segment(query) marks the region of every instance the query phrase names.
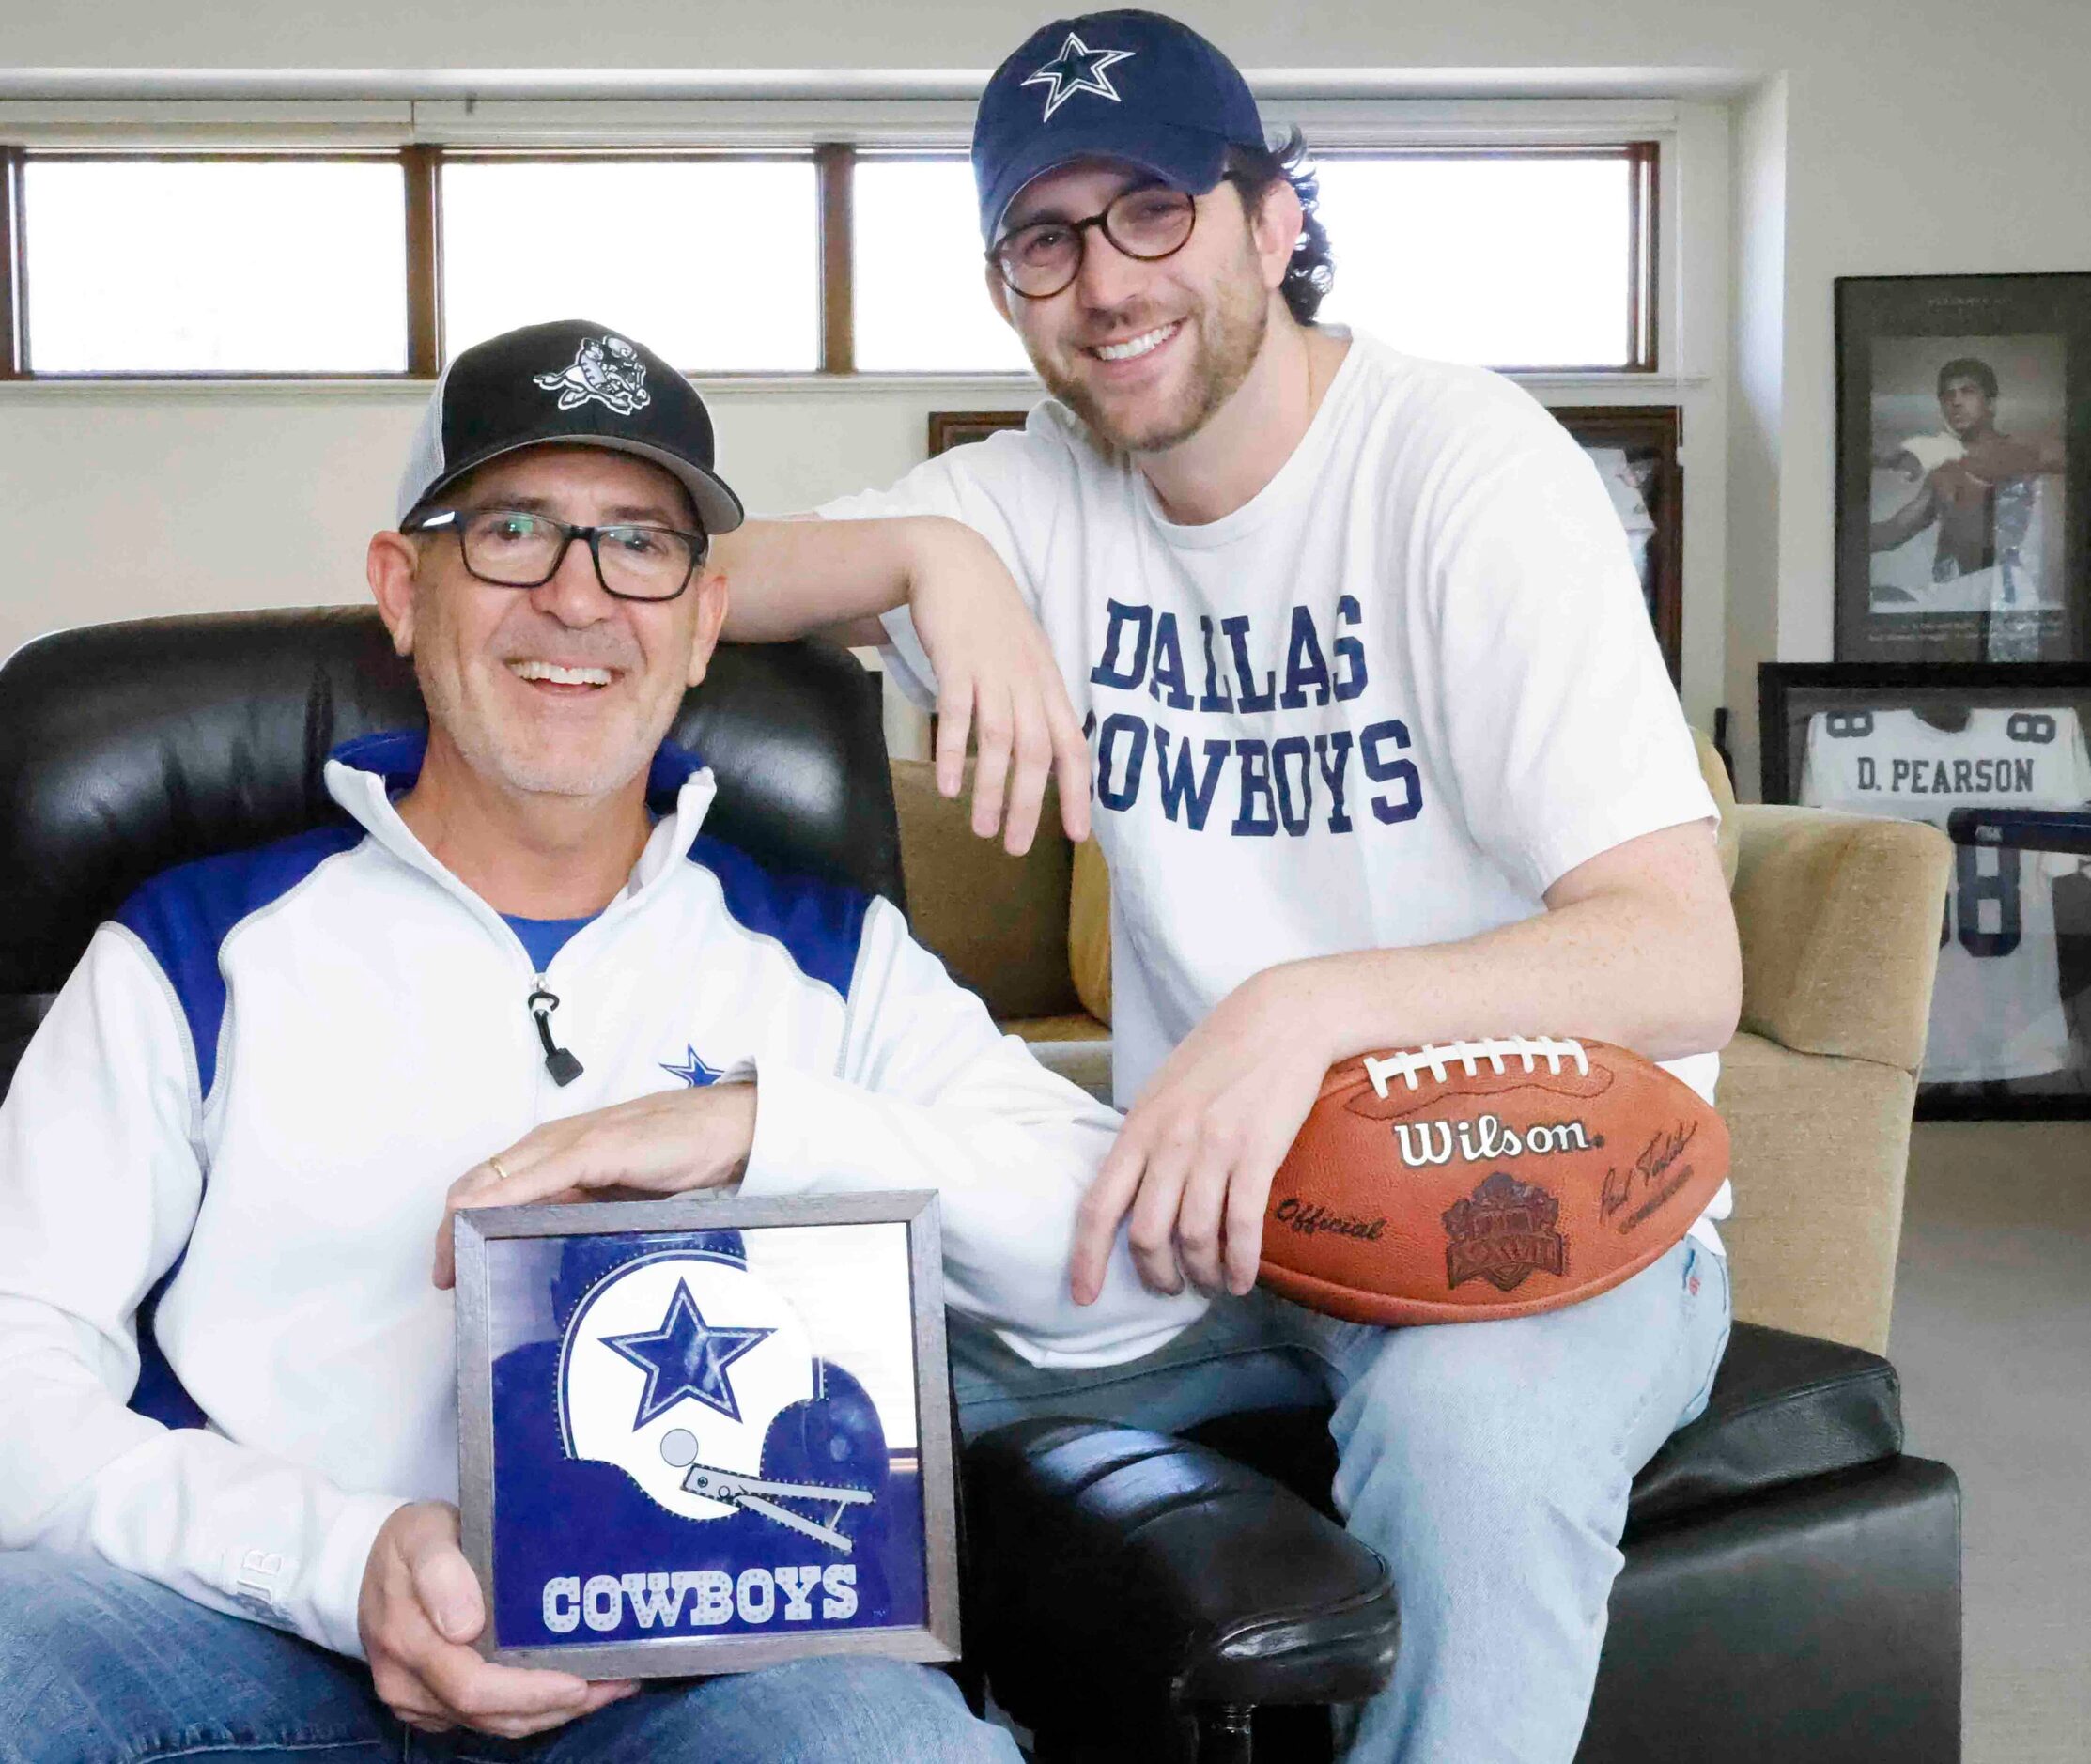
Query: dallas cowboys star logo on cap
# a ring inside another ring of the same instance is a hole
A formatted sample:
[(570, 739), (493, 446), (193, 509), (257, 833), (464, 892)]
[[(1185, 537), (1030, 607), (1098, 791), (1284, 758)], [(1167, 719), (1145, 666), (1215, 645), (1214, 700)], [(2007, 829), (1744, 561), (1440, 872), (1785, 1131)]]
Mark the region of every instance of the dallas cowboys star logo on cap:
[(739, 1328), (707, 1324), (684, 1281), (678, 1279), (676, 1291), (659, 1330), (602, 1338), (604, 1344), (648, 1373), (634, 1427), (635, 1431), (688, 1395), (737, 1422), (741, 1417), (726, 1369), (774, 1332), (771, 1328)]
[(1123, 101), (1105, 71), (1116, 63), (1132, 57), (1135, 52), (1119, 50), (1091, 50), (1076, 33), (1070, 32), (1057, 57), (1022, 81), (1021, 85), (1046, 85), (1050, 88), (1042, 120), (1050, 120), (1059, 107), (1076, 93), (1089, 92), (1115, 102)]

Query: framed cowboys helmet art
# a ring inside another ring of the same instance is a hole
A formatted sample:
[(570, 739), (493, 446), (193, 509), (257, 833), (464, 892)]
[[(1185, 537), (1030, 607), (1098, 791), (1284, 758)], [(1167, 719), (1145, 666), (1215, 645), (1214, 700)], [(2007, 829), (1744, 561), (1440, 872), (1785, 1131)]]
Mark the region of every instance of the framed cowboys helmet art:
[(464, 1211), (456, 1223), (461, 1534), (490, 1613), (479, 1650), (504, 1663), (555, 1666), (592, 1678), (683, 1676), (748, 1670), (812, 1653), (875, 1653), (931, 1663), (958, 1657), (954, 1481), (935, 1195), (911, 1193), (760, 1200), (728, 1197)]

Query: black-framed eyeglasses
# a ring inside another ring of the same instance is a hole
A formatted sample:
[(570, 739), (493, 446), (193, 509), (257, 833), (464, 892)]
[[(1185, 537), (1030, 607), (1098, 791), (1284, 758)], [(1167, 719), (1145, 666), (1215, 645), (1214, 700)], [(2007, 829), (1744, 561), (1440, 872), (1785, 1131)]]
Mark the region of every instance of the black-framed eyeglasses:
[(1078, 221), (1044, 220), (1013, 229), (995, 242), (986, 255), (1011, 291), (1029, 299), (1047, 299), (1071, 286), (1081, 270), (1088, 229), (1095, 228), (1123, 255), (1146, 263), (1165, 259), (1182, 249), (1192, 234), (1198, 209), (1194, 195), (1159, 184), (1138, 186), (1122, 193), (1098, 213)]
[(551, 580), (574, 540), (586, 541), (599, 584), (612, 596), (636, 601), (665, 601), (680, 596), (709, 550), (705, 534), (644, 523), (617, 523), (596, 526), (567, 523), (534, 511), (491, 507), (481, 509), (435, 509), (409, 519), (405, 532), (456, 532), (466, 568), (473, 577), (491, 585), (531, 590)]

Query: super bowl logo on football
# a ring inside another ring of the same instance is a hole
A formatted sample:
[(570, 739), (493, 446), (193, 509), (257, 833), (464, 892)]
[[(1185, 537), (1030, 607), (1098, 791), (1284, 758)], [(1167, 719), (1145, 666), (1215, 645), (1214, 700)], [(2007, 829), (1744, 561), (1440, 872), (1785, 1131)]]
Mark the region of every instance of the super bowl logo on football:
[(1264, 1285), (1304, 1305), (1355, 1321), (1390, 1324), (1478, 1321), (1543, 1311), (1596, 1295), (1649, 1265), (1682, 1237), (1727, 1181), (1727, 1136), (1717, 1113), (1688, 1086), (1638, 1054), (1590, 1040), (1506, 1037), (1361, 1057), (1333, 1067), (1271, 1186), (1260, 1277)]
[[(948, 1415), (922, 1400), (922, 1317), (913, 1299), (920, 1246), (907, 1219), (860, 1219), (800, 1227), (773, 1221), (816, 1203), (712, 1201), (506, 1210), (471, 1216), (473, 1254), (460, 1227), (460, 1491), (468, 1549), (489, 1589), (489, 1652), (507, 1661), (592, 1655), (591, 1673), (680, 1673), (730, 1670), (885, 1635), (906, 1658), (938, 1658), (939, 1544), (950, 1502)], [(706, 1229), (638, 1230), (696, 1205)], [(913, 1196), (915, 1228), (934, 1237), (934, 1213)], [(557, 1214), (566, 1229), (501, 1234)], [(940, 1316), (934, 1341), (936, 1390), (942, 1392)], [(727, 1223), (756, 1210), (766, 1226)]]

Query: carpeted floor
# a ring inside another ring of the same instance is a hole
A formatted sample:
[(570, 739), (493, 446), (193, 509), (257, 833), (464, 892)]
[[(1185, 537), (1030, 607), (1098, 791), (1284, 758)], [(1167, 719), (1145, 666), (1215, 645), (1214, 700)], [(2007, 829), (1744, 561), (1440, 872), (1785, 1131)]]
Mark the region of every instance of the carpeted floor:
[(2091, 1764), (2091, 1122), (2022, 1123), (1925, 1122), (1915, 1127), (1889, 1353), (1901, 1373), (1910, 1449), (1953, 1465), (1962, 1481), (1965, 1607), (1965, 1764)]

